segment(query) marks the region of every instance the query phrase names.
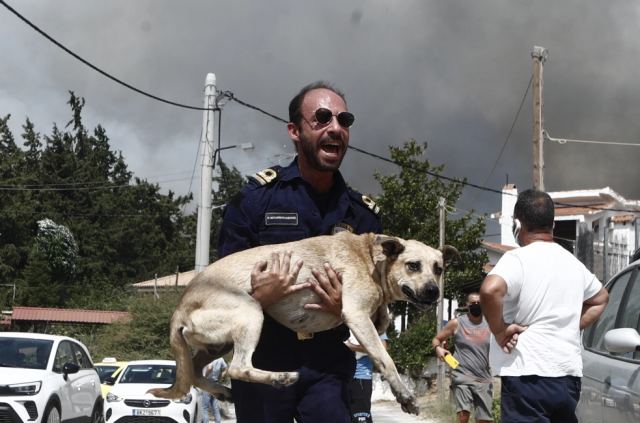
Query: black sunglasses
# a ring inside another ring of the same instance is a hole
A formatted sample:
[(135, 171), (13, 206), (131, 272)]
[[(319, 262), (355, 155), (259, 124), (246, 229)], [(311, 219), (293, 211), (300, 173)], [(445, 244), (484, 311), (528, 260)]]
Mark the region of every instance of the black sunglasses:
[(316, 122), (321, 125), (327, 125), (332, 119), (335, 115), (340, 126), (344, 128), (350, 128), (353, 124), (355, 120), (355, 116), (351, 113), (346, 111), (335, 114), (330, 110), (326, 108), (318, 108), (314, 113)]

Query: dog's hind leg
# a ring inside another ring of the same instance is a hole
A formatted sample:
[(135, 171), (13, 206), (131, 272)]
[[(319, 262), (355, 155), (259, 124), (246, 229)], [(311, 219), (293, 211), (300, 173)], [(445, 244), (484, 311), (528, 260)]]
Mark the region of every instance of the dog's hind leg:
[(209, 348), (206, 350), (198, 350), (193, 358), (194, 376), (195, 374), (194, 385), (195, 386), (210, 393), (219, 400), (232, 402), (231, 389), (225, 386), (199, 375), (203, 375), (203, 368), (217, 358), (222, 356), (232, 349), (232, 344), (226, 344), (219, 348)]
[(248, 382), (268, 384), (277, 387), (287, 386), (296, 382), (299, 376), (297, 372), (273, 372), (256, 369), (252, 364), (252, 356), (260, 338), (264, 317), (263, 312), (261, 307), (253, 298), (248, 307), (242, 307), (241, 313), (236, 314), (233, 322), (235, 325), (232, 331), (232, 335), (234, 342), (234, 353), (233, 358), (228, 370), (228, 374), (231, 378)]

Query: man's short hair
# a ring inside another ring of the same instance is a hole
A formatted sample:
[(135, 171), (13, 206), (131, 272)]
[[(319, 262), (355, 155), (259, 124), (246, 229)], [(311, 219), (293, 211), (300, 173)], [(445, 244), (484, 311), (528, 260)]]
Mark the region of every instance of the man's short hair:
[(514, 217), (520, 220), (521, 224), (531, 231), (538, 230), (552, 230), (554, 223), (554, 203), (550, 196), (544, 192), (532, 189), (528, 189), (519, 194), (514, 210)]
[(303, 87), (290, 102), (289, 107), (289, 121), (296, 125), (300, 125), (302, 119), (301, 108), (304, 98), (308, 92), (317, 89), (326, 89), (331, 91), (338, 95), (346, 102), (345, 96), (343, 92), (336, 88), (331, 83), (324, 81), (317, 81)]

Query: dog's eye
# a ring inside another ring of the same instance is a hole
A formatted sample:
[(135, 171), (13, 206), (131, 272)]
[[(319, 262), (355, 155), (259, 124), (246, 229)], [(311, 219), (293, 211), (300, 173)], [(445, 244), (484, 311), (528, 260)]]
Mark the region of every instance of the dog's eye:
[(406, 265), (408, 270), (412, 272), (420, 272), (421, 270), (421, 262), (417, 261), (413, 262), (407, 262)]
[(443, 272), (443, 268), (437, 265), (434, 265), (434, 269), (433, 271), (436, 276), (440, 276)]

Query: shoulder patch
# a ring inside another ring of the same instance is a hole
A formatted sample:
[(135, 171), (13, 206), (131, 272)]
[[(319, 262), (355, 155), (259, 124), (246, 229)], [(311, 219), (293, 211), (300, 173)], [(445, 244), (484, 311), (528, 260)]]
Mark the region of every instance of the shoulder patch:
[(266, 185), (272, 182), (277, 179), (278, 175), (277, 168), (268, 168), (260, 171), (253, 175), (253, 179), (257, 181), (262, 186)]
[(380, 212), (380, 207), (369, 197), (365, 195), (362, 195), (361, 200), (362, 198), (362, 201), (374, 214), (378, 215)]

